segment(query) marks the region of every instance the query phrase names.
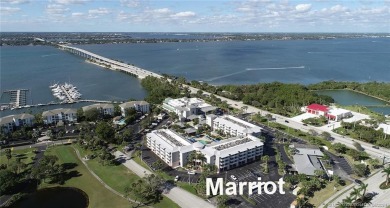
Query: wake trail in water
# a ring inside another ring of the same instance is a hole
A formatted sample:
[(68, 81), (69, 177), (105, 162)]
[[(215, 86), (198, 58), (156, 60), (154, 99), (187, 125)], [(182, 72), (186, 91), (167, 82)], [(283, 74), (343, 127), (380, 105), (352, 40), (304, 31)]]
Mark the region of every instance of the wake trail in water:
[(259, 71), (272, 70), (276, 70), (293, 69), (305, 69), (305, 66), (295, 66), (291, 67), (287, 67), (269, 68), (247, 68), (244, 70), (228, 74), (211, 78), (205, 81), (212, 81), (220, 79), (243, 73), (250, 71)]
[(58, 54), (49, 54), (45, 55), (40, 56), (42, 57), (46, 57), (60, 55)]
[(275, 70), (290, 69), (305, 69), (305, 66), (298, 66), (296, 67), (287, 67), (271, 68), (247, 68), (246, 71), (258, 71), (271, 70)]

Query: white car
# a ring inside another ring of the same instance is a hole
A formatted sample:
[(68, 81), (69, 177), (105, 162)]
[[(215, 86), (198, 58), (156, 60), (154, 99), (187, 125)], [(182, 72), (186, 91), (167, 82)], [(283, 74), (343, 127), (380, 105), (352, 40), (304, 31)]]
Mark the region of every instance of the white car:
[(176, 183), (179, 179), (179, 176), (176, 176), (174, 180)]
[(237, 177), (233, 175), (230, 176), (231, 178), (232, 179), (235, 181), (237, 180)]

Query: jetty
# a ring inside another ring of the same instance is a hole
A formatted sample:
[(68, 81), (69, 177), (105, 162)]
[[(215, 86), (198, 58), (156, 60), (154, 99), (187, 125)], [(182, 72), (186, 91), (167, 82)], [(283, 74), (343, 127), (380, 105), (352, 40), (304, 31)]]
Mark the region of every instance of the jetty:
[(26, 89), (19, 89), (15, 90), (7, 90), (2, 92), (10, 95), (10, 102), (11, 106), (16, 107), (26, 106), (27, 104), (27, 92), (30, 90)]
[(158, 74), (138, 67), (118, 61), (107, 58), (88, 51), (75, 47), (67, 45), (58, 45), (59, 49), (67, 51), (87, 59), (90, 62), (94, 64), (114, 70), (116, 70), (131, 74), (135, 76), (140, 79), (146, 78), (148, 76), (152, 76), (160, 78), (164, 77)]

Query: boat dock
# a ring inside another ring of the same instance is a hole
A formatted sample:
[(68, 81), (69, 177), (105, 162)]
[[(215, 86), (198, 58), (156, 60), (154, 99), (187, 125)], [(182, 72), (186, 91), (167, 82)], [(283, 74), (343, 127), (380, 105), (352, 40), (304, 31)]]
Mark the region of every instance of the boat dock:
[(16, 90), (7, 90), (2, 93), (6, 93), (10, 95), (10, 102), (11, 106), (16, 107), (26, 106), (27, 104), (27, 92), (30, 90), (26, 89), (20, 89)]
[(65, 94), (67, 98), (68, 102), (73, 103), (74, 101), (74, 99), (72, 97), (72, 95), (71, 97), (67, 89), (66, 90), (64, 86), (60, 86), (60, 87)]

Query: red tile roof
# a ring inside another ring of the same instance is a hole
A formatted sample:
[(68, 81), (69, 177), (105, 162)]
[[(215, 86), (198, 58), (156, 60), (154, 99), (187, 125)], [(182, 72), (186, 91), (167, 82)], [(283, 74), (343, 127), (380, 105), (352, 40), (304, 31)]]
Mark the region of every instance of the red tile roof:
[(307, 109), (318, 111), (328, 112), (328, 107), (323, 105), (317, 104), (309, 104), (311, 105), (307, 106)]

